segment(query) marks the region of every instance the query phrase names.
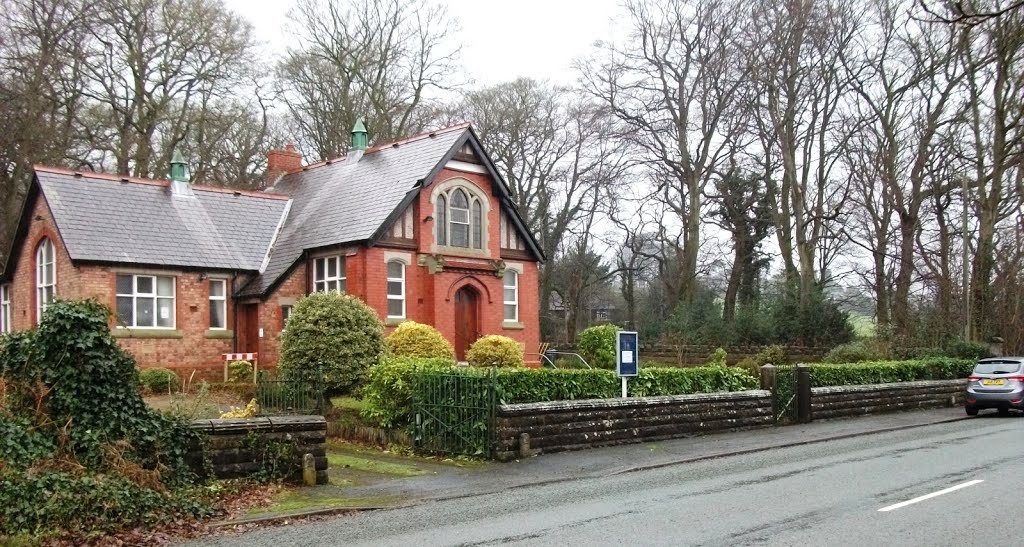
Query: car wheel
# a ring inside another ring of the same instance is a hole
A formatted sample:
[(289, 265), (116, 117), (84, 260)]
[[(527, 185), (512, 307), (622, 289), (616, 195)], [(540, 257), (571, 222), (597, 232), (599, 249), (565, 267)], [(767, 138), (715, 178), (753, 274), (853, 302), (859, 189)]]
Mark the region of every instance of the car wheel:
[(1007, 416), (1011, 413), (1010, 412), (1009, 408), (1002, 408), (1002, 407), (998, 409), (998, 412), (999, 416)]
[(972, 416), (976, 416), (980, 410), (976, 407), (970, 406), (966, 406), (965, 409), (967, 415)]

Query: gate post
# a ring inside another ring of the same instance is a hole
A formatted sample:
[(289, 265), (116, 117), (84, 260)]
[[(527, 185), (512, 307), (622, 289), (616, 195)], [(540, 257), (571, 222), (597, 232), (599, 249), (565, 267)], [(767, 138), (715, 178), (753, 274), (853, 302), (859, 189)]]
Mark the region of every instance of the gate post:
[(811, 389), (810, 368), (806, 365), (797, 365), (797, 389), (798, 411), (798, 423), (808, 423), (812, 420), (811, 409)]
[(760, 389), (770, 391), (771, 404), (771, 408), (773, 423), (777, 421), (778, 417), (778, 407), (776, 383), (776, 367), (770, 363), (763, 365), (760, 369)]

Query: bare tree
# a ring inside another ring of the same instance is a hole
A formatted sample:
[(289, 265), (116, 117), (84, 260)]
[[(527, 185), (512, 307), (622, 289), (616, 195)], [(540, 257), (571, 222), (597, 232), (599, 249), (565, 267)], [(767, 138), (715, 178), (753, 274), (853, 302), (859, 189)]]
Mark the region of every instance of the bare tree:
[(322, 0), (300, 0), (291, 15), (300, 46), (288, 51), (278, 70), (283, 97), (299, 127), (303, 144), (322, 159), (345, 153), (348, 148), (350, 131), (357, 118), (364, 118), (374, 140), (384, 142), (419, 131), (429, 122), (433, 113), (429, 107), (430, 93), (453, 88), (458, 48), (450, 44), (457, 26), (441, 5), (403, 0), (348, 0), (341, 2)]
[(625, 44), (606, 44), (600, 57), (582, 67), (586, 89), (605, 104), (625, 126), (626, 138), (638, 148), (655, 184), (653, 191), (683, 226), (678, 291), (670, 295), (673, 301), (687, 301), (694, 296), (701, 240), (701, 217), (704, 212), (703, 193), (730, 145), (742, 137), (734, 105), (739, 91), (747, 76), (744, 64), (738, 63), (740, 3), (675, 0), (648, 2), (629, 0), (625, 4), (633, 31)]
[[(626, 167), (622, 141), (616, 138), (615, 127), (605, 109), (579, 97), (576, 91), (527, 79), (521, 79), (468, 93), (456, 111), (462, 117), (472, 120), (491, 156), (509, 184), (513, 201), (534, 234), (538, 237), (541, 248), (550, 261), (557, 261), (565, 248), (569, 235), (583, 223), (592, 223), (594, 215), (603, 210), (602, 196), (614, 195)], [(551, 293), (557, 288), (547, 265), (541, 272), (540, 306), (545, 313), (549, 308)], [(580, 243), (593, 244), (594, 238), (577, 238), (576, 251), (582, 258), (589, 250), (579, 250)]]

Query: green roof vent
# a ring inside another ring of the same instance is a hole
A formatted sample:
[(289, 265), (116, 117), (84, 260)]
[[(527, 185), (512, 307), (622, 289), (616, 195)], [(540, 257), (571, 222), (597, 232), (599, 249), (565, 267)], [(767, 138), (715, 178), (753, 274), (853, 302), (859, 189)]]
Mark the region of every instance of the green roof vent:
[(352, 130), (352, 149), (358, 151), (366, 150), (368, 143), (367, 131), (361, 118), (356, 121)]
[(189, 178), (186, 176), (187, 164), (179, 150), (175, 148), (170, 164), (170, 187), (172, 195), (179, 196), (194, 196), (189, 182)]

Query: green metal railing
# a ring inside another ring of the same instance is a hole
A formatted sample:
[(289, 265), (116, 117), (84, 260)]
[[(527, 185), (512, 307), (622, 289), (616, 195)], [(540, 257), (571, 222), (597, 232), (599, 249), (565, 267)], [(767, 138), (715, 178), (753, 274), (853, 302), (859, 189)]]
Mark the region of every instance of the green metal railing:
[(415, 441), (418, 448), (424, 452), (485, 456), (491, 456), (494, 448), (494, 429), (496, 402), (496, 373), (492, 368), (488, 374), (482, 376), (478, 371), (455, 372), (424, 372), (416, 374), (413, 379), (413, 398), (415, 421)]
[(776, 374), (775, 379), (776, 385), (775, 394), (776, 422), (781, 423), (795, 423), (797, 420), (798, 404), (797, 397), (796, 367), (791, 365), (784, 365), (776, 367)]
[(322, 382), (303, 380), (259, 380), (256, 385), (256, 399), (259, 406), (259, 412), (261, 416), (276, 415), (312, 415), (323, 414), (325, 408)]

